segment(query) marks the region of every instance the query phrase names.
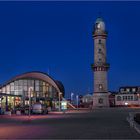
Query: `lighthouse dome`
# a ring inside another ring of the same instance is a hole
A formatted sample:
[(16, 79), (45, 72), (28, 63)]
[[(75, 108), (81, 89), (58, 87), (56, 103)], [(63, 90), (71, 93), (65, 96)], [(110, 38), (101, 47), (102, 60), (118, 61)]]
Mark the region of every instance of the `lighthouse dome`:
[(99, 17), (96, 19), (96, 23), (97, 23), (102, 21), (103, 23), (103, 18)]
[(95, 28), (102, 31), (105, 31), (105, 25), (104, 20), (100, 17), (98, 17), (95, 22)]

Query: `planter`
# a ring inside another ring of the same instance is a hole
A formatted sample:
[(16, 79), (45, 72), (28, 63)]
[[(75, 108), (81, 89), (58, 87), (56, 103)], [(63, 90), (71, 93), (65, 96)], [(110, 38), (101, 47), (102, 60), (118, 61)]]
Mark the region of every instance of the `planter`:
[(16, 115), (21, 115), (21, 111), (16, 111)]
[(11, 116), (11, 111), (7, 111), (3, 114)]

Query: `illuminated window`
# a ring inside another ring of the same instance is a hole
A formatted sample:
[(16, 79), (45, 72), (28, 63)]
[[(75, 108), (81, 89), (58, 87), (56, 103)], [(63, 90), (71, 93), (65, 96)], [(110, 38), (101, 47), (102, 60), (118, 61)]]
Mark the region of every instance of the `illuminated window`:
[(128, 88), (125, 90), (128, 92), (130, 92), (130, 89)]
[(117, 96), (117, 101), (121, 101), (121, 96)]
[(13, 86), (15, 87), (14, 90), (18, 90), (18, 86)]
[(27, 86), (24, 86), (23, 89), (25, 91), (27, 91)]
[(9, 86), (14, 86), (14, 82), (13, 82), (9, 84), (11, 85)]
[(134, 96), (134, 100), (137, 101), (138, 100), (138, 96)]
[(23, 90), (23, 86), (18, 86), (18, 90), (22, 91)]
[(37, 84), (35, 87), (35, 91), (39, 91), (39, 86)]
[(18, 81), (16, 81), (14, 82), (17, 87), (18, 85)]
[(18, 95), (18, 91), (15, 91), (14, 94), (17, 95)]
[(37, 97), (39, 97), (39, 92), (35, 92), (37, 93)]
[(23, 84), (23, 80), (19, 80), (19, 82), (18, 82), (21, 87)]
[(99, 90), (102, 90), (103, 88), (102, 84), (99, 84)]
[(43, 82), (43, 86), (47, 85), (45, 84), (47, 83)]
[(41, 84), (39, 87), (39, 91), (43, 91), (43, 86)]
[(120, 92), (123, 93), (124, 91), (123, 87), (122, 89), (121, 87)]
[(39, 80), (36, 80), (35, 83), (35, 85), (39, 85)]
[(127, 96), (125, 96), (125, 100), (127, 100)]
[(49, 86), (49, 97), (52, 97), (52, 86)]
[(43, 92), (45, 93), (47, 91), (47, 87), (45, 86), (43, 86)]
[(5, 93), (6, 91), (5, 87), (2, 88), (2, 93)]
[(10, 85), (7, 85), (6, 88), (6, 93), (9, 94), (10, 92)]
[(34, 85), (34, 81), (33, 80), (29, 80), (27, 81), (28, 85), (29, 86), (33, 86)]
[(131, 96), (128, 96), (128, 100), (131, 100)]
[(140, 91), (140, 87), (138, 87), (138, 91)]
[(27, 85), (27, 80), (23, 80), (23, 84), (26, 85)]
[(43, 85), (43, 81), (39, 81), (39, 84), (42, 85)]
[(132, 92), (136, 92), (136, 88), (132, 88)]
[(123, 100), (127, 101), (126, 100), (129, 98), (127, 96), (123, 96)]

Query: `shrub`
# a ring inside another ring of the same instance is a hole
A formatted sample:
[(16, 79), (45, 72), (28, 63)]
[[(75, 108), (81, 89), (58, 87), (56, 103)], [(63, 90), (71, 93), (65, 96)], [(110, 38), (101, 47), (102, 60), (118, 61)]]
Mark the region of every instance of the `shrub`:
[(140, 124), (140, 113), (136, 113), (134, 117), (134, 121), (135, 121)]

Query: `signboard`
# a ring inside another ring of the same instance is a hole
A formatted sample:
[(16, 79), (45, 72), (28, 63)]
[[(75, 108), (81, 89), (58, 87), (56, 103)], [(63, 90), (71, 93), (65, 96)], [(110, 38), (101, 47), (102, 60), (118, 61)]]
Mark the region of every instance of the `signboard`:
[(67, 101), (61, 101), (61, 110), (67, 110)]

